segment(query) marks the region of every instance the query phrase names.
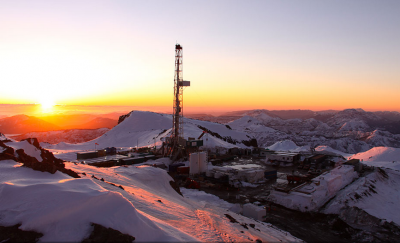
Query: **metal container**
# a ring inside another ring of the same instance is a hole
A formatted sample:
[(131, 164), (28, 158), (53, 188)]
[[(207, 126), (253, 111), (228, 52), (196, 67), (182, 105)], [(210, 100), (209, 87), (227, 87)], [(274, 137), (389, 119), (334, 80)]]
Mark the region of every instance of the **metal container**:
[(83, 152), (77, 153), (77, 160), (82, 160), (86, 159), (97, 158), (98, 156), (98, 152), (96, 151), (91, 151), (87, 152)]
[(266, 171), (264, 172), (264, 176), (266, 179), (270, 179), (277, 178), (277, 170), (273, 170), (269, 171)]
[(169, 167), (169, 172), (176, 172), (178, 167), (185, 166), (185, 164), (183, 163), (178, 163), (176, 164), (170, 164)]

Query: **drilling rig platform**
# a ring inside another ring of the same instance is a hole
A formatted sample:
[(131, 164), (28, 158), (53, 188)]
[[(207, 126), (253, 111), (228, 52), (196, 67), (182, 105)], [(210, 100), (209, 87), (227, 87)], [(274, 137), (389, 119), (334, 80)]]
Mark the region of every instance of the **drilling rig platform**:
[(170, 156), (173, 161), (185, 156), (187, 153), (186, 149), (186, 145), (187, 141), (183, 138), (183, 88), (190, 86), (190, 81), (184, 81), (182, 72), (183, 70), (182, 47), (180, 44), (175, 44), (175, 65), (174, 86), (173, 109), (172, 117), (173, 123), (171, 136), (165, 138), (163, 147), (167, 149), (165, 155)]

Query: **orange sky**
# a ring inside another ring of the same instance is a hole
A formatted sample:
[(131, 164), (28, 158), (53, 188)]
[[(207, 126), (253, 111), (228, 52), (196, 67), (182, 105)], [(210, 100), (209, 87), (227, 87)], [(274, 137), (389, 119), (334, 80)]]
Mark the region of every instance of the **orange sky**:
[(252, 109), (310, 109), (315, 110), (357, 108), (368, 110), (385, 110), (400, 111), (399, 93), (400, 89), (400, 47), (400, 18), (395, 9), (400, 7), (398, 2), (388, 2), (378, 5), (368, 2), (363, 4), (343, 2), (313, 4), (307, 3), (264, 1), (253, 1), (249, 4), (244, 1), (210, 1), (170, 2), (156, 1), (144, 2), (119, 0), (113, 1), (73, 1), (57, 2), (44, 0), (33, 3), (29, 1), (19, 4), (12, 1), (5, 2), (0, 10), (0, 33), (0, 66), (1, 74), (0, 104), (39, 103), (49, 107), (54, 104), (77, 105), (155, 107), (172, 107), (174, 67), (174, 48), (177, 41), (183, 46), (183, 78), (191, 81), (191, 86), (184, 91), (184, 110), (193, 112)]

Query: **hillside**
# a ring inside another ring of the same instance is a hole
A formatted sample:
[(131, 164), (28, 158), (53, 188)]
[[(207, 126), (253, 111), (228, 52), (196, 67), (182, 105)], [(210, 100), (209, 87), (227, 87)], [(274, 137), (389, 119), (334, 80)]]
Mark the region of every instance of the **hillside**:
[[(279, 141), (290, 140), (294, 142), (299, 146), (307, 146), (313, 147), (324, 145), (345, 153), (356, 153), (365, 151), (377, 146), (400, 147), (400, 134), (392, 133), (398, 130), (389, 128), (399, 120), (396, 112), (366, 112), (360, 109), (350, 109), (341, 111), (333, 111), (315, 112), (313, 117), (309, 111), (298, 112), (294, 111), (281, 112), (285, 117), (296, 116), (296, 115), (305, 117), (309, 114), (308, 119), (295, 118), (283, 119), (278, 116), (279, 112), (273, 112), (265, 110), (257, 110), (238, 112), (230, 114), (241, 115), (233, 121), (226, 123), (234, 129), (242, 131), (257, 139), (259, 145), (263, 147), (267, 147)], [(218, 121), (217, 117), (212, 120)], [(221, 117), (223, 122), (225, 117)]]
[(60, 114), (45, 116), (40, 117), (40, 119), (47, 121), (51, 123), (56, 124), (60, 127), (64, 129), (88, 129), (107, 128), (111, 128), (118, 124), (117, 123), (119, 113), (111, 113), (107, 114)]
[(359, 159), (361, 160), (363, 164), (370, 166), (387, 168), (395, 170), (400, 171), (400, 148), (384, 147), (375, 147), (365, 152), (355, 154), (350, 157), (354, 159)]
[(98, 129), (81, 129), (61, 130), (57, 131), (39, 132), (31, 132), (20, 135), (14, 136), (8, 136), (11, 138), (19, 141), (28, 138), (37, 138), (41, 142), (53, 144), (57, 144), (61, 142), (72, 143), (81, 143), (89, 141), (99, 137), (111, 129), (105, 128), (100, 128)]
[[(46, 151), (38, 147), (37, 141), (30, 140), (21, 142), (8, 142), (0, 144), (0, 216), (0, 227), (15, 227), (19, 233), (8, 237), (17, 241), (15, 237), (33, 235), (30, 241), (57, 242), (80, 242), (86, 239), (103, 237), (95, 229), (99, 227), (103, 228), (103, 233), (119, 231), (118, 236), (139, 242), (147, 241), (158, 242), (162, 241), (181, 242), (244, 242), (260, 240), (264, 242), (290, 242), (301, 241), (284, 231), (277, 229), (270, 224), (256, 221), (204, 201), (194, 201), (179, 194), (171, 185), (172, 179), (165, 170), (149, 166), (140, 166), (101, 168), (67, 162), (57, 165), (61, 170), (64, 165), (67, 170), (77, 172), (75, 179), (60, 171), (40, 172), (41, 164), (45, 162), (43, 155)], [(21, 165), (21, 160), (31, 165), (32, 169)], [(0, 235), (1, 242), (11, 239)], [(18, 155), (14, 156), (14, 148), (19, 150)]]
[(38, 132), (45, 131), (59, 130), (62, 129), (58, 126), (38, 118), (32, 116), (22, 115), (18, 115), (14, 116), (8, 117), (0, 119), (0, 132), (4, 134), (18, 134), (30, 132), (34, 131)]
[[(100, 137), (86, 143), (74, 144), (67, 144), (63, 143), (56, 145), (42, 145), (49, 149), (76, 150), (88, 150), (93, 149), (95, 143), (99, 144), (99, 148), (112, 147), (133, 147), (154, 146), (154, 144), (161, 146), (163, 137), (170, 136), (172, 121), (171, 115), (140, 111), (131, 111), (122, 122)], [(187, 140), (188, 137), (198, 138), (206, 129), (207, 133), (204, 137), (204, 147), (212, 148), (219, 147), (223, 148), (242, 147), (246, 147), (245, 143), (250, 141), (253, 138), (244, 132), (233, 130), (225, 125), (204, 121), (184, 118), (183, 122), (184, 126), (184, 136)]]

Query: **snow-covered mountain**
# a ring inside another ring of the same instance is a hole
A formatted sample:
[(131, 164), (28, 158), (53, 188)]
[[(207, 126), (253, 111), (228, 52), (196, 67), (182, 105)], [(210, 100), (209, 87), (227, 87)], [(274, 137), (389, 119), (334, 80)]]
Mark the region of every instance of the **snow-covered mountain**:
[(61, 142), (72, 143), (80, 143), (89, 141), (101, 136), (105, 133), (111, 129), (108, 128), (101, 128), (97, 129), (81, 129), (61, 130), (57, 131), (37, 132), (31, 132), (20, 135), (14, 136), (9, 137), (16, 140), (22, 140), (28, 138), (37, 138), (40, 142), (44, 142), (52, 144), (56, 144)]
[[(51, 149), (68, 149), (73, 150), (78, 148), (84, 150), (93, 149), (96, 142), (100, 148), (111, 147), (133, 147), (154, 146), (154, 144), (161, 146), (163, 137), (170, 136), (172, 124), (172, 119), (171, 115), (140, 111), (133, 111), (122, 118), (119, 124), (109, 131), (97, 138), (88, 142), (76, 144), (68, 144), (62, 143), (55, 145), (42, 144), (42, 146)], [(203, 137), (204, 141), (204, 147), (219, 147), (223, 148), (244, 147), (254, 138), (245, 132), (234, 130), (228, 126), (222, 124), (205, 121), (184, 118), (183, 124), (184, 138), (190, 137), (197, 138), (205, 131), (208, 133)]]
[(273, 114), (269, 111), (262, 110), (248, 111), (244, 113), (241, 117), (226, 124), (233, 129), (245, 132), (257, 139), (259, 146), (264, 147), (270, 146), (276, 142), (286, 140), (290, 140), (301, 146), (308, 145), (312, 147), (323, 145), (329, 146), (337, 150), (347, 153), (355, 153), (368, 150), (373, 147), (377, 146), (400, 147), (400, 134), (393, 134), (388, 130), (394, 123), (397, 118), (396, 113), (390, 113), (394, 118), (390, 120), (384, 117), (380, 116), (381, 113), (366, 112), (360, 109), (350, 109), (338, 112), (327, 112), (320, 113), (316, 112), (314, 117), (303, 119), (297, 118), (283, 119)]
[[(373, 113), (352, 109), (333, 113), (321, 113), (324, 115), (328, 114), (330, 118), (325, 118), (326, 122), (314, 118), (300, 119), (282, 119), (263, 110), (249, 111), (245, 112), (243, 116), (225, 124), (208, 121), (187, 118), (183, 119), (184, 129), (184, 137), (198, 138), (204, 131), (208, 132), (203, 138), (205, 147), (219, 147), (226, 148), (251, 146), (268, 147), (279, 141), (290, 140), (300, 147), (307, 146), (311, 147), (328, 146), (343, 153), (352, 154), (368, 150), (375, 146), (400, 147), (400, 134), (394, 134), (372, 125), (385, 119)], [(100, 137), (78, 145), (78, 148), (93, 149), (95, 142), (102, 147), (112, 146), (117, 147), (153, 146), (162, 144), (161, 138), (171, 135), (172, 120), (171, 115), (140, 111), (134, 111), (120, 117), (118, 125)], [(49, 148), (56, 149), (60, 147), (73, 150), (76, 145), (68, 144), (63, 143), (57, 146), (43, 145)]]
[(351, 224), (355, 224), (360, 225), (369, 231), (375, 224), (384, 225), (388, 230), (391, 227), (389, 223), (393, 222), (400, 226), (400, 216), (398, 212), (398, 202), (400, 198), (399, 188), (400, 184), (400, 149), (388, 147), (375, 147), (367, 151), (352, 155), (351, 158), (360, 159), (364, 165), (372, 167), (380, 167), (371, 173), (365, 176), (360, 178), (338, 193), (336, 197), (325, 206), (324, 213), (333, 214), (338, 214), (342, 219)]
[[(94, 238), (105, 240), (100, 234), (111, 232), (125, 238), (127, 243), (133, 240), (140, 242), (146, 241), (157, 242), (165, 241), (176, 242), (245, 242), (256, 241), (275, 242), (280, 241), (287, 242), (302, 241), (282, 230), (276, 229), (273, 225), (248, 218), (216, 205), (209, 201), (196, 201), (182, 196), (174, 185), (174, 181), (165, 170), (149, 166), (141, 166), (98, 168), (81, 164), (67, 163), (55, 158), (52, 154), (40, 147), (36, 139), (30, 139), (19, 142), (11, 141), (0, 142), (0, 228), (3, 232), (0, 236), (1, 242), (17, 241), (42, 242), (90, 242)], [(138, 132), (148, 129), (154, 129), (154, 125), (161, 125), (167, 117), (146, 113), (136, 115), (156, 118), (153, 124), (141, 124)], [(131, 114), (130, 118), (134, 121), (137, 117)], [(100, 227), (102, 232), (95, 231)], [(8, 233), (14, 230), (18, 233)]]

